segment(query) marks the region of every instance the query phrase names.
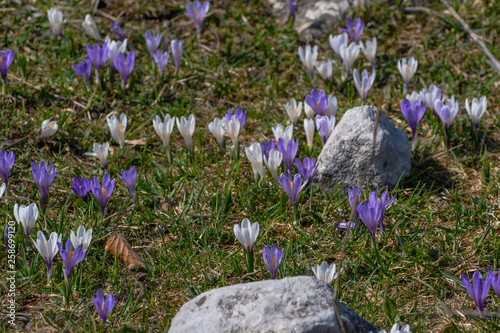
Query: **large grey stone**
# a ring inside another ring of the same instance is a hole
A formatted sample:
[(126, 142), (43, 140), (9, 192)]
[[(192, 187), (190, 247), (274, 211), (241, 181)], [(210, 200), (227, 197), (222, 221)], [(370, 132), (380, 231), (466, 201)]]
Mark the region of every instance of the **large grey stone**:
[[(172, 321), (169, 333), (201, 332), (212, 333), (238, 332), (253, 333), (289, 332), (300, 333), (341, 333), (333, 302), (334, 298), (333, 292), (330, 286), (313, 277), (305, 276), (299, 276), (275, 280), (269, 280), (235, 285), (212, 290), (203, 293), (183, 305)], [(378, 332), (378, 328), (360, 318), (356, 312), (337, 301), (341, 317), (348, 333), (363, 332), (367, 333)]]
[[(398, 129), (381, 113), (377, 133), (374, 159), (370, 162), (373, 149), (373, 134), (376, 118), (377, 109), (372, 106), (360, 106), (347, 111), (336, 126), (319, 156), (312, 179), (313, 183), (323, 191), (332, 192), (338, 183), (340, 189), (350, 188), (354, 186), (364, 187), (368, 182), (369, 189), (376, 189), (386, 186), (393, 187), (402, 175), (405, 177), (409, 175), (411, 167), (411, 152), (408, 137), (404, 132)], [(364, 175), (369, 165), (368, 173)]]

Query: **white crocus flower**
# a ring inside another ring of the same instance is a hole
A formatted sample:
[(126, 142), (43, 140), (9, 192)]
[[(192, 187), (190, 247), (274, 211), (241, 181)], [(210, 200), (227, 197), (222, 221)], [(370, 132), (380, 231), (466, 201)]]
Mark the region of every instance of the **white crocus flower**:
[(64, 17), (63, 19), (63, 13), (57, 8), (53, 7), (47, 11), (48, 18), (53, 30), (54, 34), (55, 34), (62, 37), (62, 29)]
[(311, 119), (315, 117), (316, 115), (315, 111), (314, 111), (306, 101), (305, 100), (303, 104), (304, 106), (304, 111), (306, 115), (307, 118)]
[(336, 36), (329, 35), (329, 42), (332, 49), (336, 55), (341, 64), (344, 62), (340, 53), (340, 48), (343, 44), (347, 46), (348, 42), (348, 34), (345, 32), (341, 34)]
[(285, 109), (288, 115), (293, 123), (296, 124), (302, 112), (303, 105), (302, 101), (301, 103), (300, 101), (298, 105), (296, 101), (293, 97), (286, 105), (285, 103)]
[(234, 226), (234, 234), (237, 239), (241, 244), (246, 251), (252, 251), (254, 245), (259, 233), (259, 223), (251, 223), (248, 219), (244, 218), (241, 224), (241, 228), (238, 224)]
[(349, 77), (350, 71), (359, 54), (360, 50), (360, 46), (356, 43), (353, 42), (348, 45), (344, 44), (340, 46), (340, 54), (343, 60), (343, 62), (344, 74), (346, 78)]
[(41, 125), (41, 134), (40, 136), (41, 138), (51, 136), (56, 133), (58, 129), (58, 125), (56, 121), (51, 121), (51, 119), (47, 119), (49, 120), (44, 120)]
[(222, 120), (218, 118), (216, 118), (210, 123), (209, 123), (208, 127), (211, 133), (213, 134), (217, 141), (221, 152), (224, 152), (224, 139), (225, 131)]
[(169, 162), (171, 162), (171, 155), (169, 147), (169, 143), (171, 134), (172, 134), (174, 125), (177, 118), (175, 117), (171, 117), (170, 114), (166, 114), (164, 118), (163, 124), (160, 117), (158, 115), (153, 121), (153, 125), (155, 130), (157, 134), (161, 139), (167, 152), (167, 157)]
[(402, 93), (406, 94), (408, 90), (409, 84), (411, 80), (415, 74), (418, 67), (418, 61), (413, 58), (413, 57), (409, 59), (404, 58), (399, 60), (397, 66), (398, 64), (398, 69), (404, 81), (404, 92)]
[(79, 246), (82, 245), (82, 250), (87, 250), (91, 242), (92, 238), (92, 229), (90, 229), (86, 230), (84, 226), (79, 226), (76, 233), (72, 230), (71, 229), (70, 238), (72, 244), (75, 249)]
[(282, 154), (278, 151), (272, 148), (269, 152), (269, 158), (263, 157), (265, 163), (267, 167), (270, 171), (272, 175), (272, 176), (277, 182), (277, 171), (282, 161)]
[(377, 40), (375, 36), (370, 42), (370, 40), (366, 41), (366, 47), (361, 41), (360, 44), (361, 50), (365, 56), (366, 58), (370, 63), (372, 67), (372, 71), (374, 71), (375, 67), (375, 60), (377, 48)]
[(120, 53), (125, 53), (127, 49), (127, 44), (128, 40), (126, 38), (122, 41), (116, 41), (112, 40), (108, 35), (105, 39), (105, 43), (107, 44), (108, 48), (108, 60), (110, 64), (110, 66), (113, 71), (116, 70), (114, 66), (114, 58)]
[(109, 146), (109, 142), (107, 142), (103, 144), (94, 143), (93, 146), (93, 152), (86, 152), (85, 155), (90, 156), (96, 157), (104, 168), (105, 169), (109, 168), (108, 167), (108, 162), (107, 157), (108, 159)]
[(240, 127), (240, 122), (238, 118), (236, 117), (232, 117), (229, 121), (225, 116), (222, 120), (223, 128), (224, 126), (225, 135), (229, 137), (231, 139), (234, 146), (235, 154), (237, 157), (238, 147), (238, 141), (241, 125)]
[(341, 271), (337, 273), (336, 270), (336, 266), (337, 265), (333, 264), (329, 266), (327, 262), (325, 260), (321, 265), (316, 267), (312, 267), (313, 272), (318, 279), (321, 280), (326, 283), (329, 284), (335, 279), (336, 279), (337, 275), (343, 271), (341, 269)]
[(412, 106), (413, 104), (416, 100), (420, 100), (421, 97), (419, 93), (415, 91), (414, 90), (411, 94), (407, 94), (406, 96), (406, 100), (407, 98), (410, 102)]
[(100, 42), (102, 42), (102, 38), (95, 22), (90, 14), (87, 14), (84, 21), (83, 20), (82, 26), (85, 32), (91, 37), (95, 39)]
[(262, 152), (260, 143), (255, 143), (250, 146), (251, 147), (246, 147), (245, 150), (247, 157), (251, 163), (255, 181), (257, 182), (259, 175), (263, 178), (264, 176), (265, 178), (265, 171), (264, 167), (263, 162)]
[(308, 148), (309, 146), (309, 151), (311, 151), (313, 146), (314, 137), (315, 131), (315, 121), (312, 119), (304, 119), (304, 128), (306, 136), (307, 142)]
[(194, 133), (195, 127), (195, 118), (193, 114), (191, 114), (187, 120), (183, 115), (179, 121), (178, 117), (176, 120), (177, 126), (180, 132), (183, 137), (188, 148), (191, 152), (192, 154), (193, 150), (193, 145), (192, 138)]
[(24, 232), (25, 241), (25, 245), (27, 248), (28, 238), (30, 233), (36, 223), (38, 216), (38, 209), (37, 204), (33, 203), (29, 206), (23, 206), (25, 205), (18, 206), (18, 204), (15, 204), (14, 209), (14, 214), (17, 222), (22, 225)]
[[(399, 328), (399, 324), (397, 323), (393, 325), (389, 333), (411, 333), (410, 327), (409, 324), (407, 324), (401, 327), (401, 329)], [(378, 332), (381, 333), (387, 333), (386, 330), (382, 330)]]
[(0, 187), (0, 198), (2, 197), (5, 192), (6, 188), (6, 184), (4, 182)]
[(125, 144), (125, 132), (127, 125), (127, 119), (126, 114), (122, 113), (119, 120), (118, 119), (114, 114), (111, 118), (107, 118), (107, 123), (110, 130), (112, 136), (115, 141), (119, 143), (120, 147), (123, 148)]
[(272, 128), (273, 133), (277, 143), (281, 137), (282, 138), (286, 144), (292, 139), (293, 133), (293, 125), (290, 125), (285, 128), (287, 129), (283, 129), (283, 126), (279, 123), (276, 127)]
[(360, 79), (357, 69), (354, 69), (353, 74), (354, 82), (356, 89), (358, 93), (362, 99), (362, 104), (364, 104), (366, 100), (368, 94), (373, 85), (375, 78), (375, 72), (373, 72), (369, 77), (366, 69), (363, 70), (363, 71)]
[[(330, 116), (335, 115), (338, 107), (338, 103), (336, 97), (332, 95), (329, 95), (328, 98), (328, 105), (326, 111), (325, 109), (325, 114), (326, 116)], [(314, 118), (315, 116), (315, 112), (314, 114), (309, 118)]]
[(318, 55), (318, 47), (316, 44), (312, 49), (310, 45), (306, 45), (305, 50), (300, 46), (299, 45), (298, 54), (299, 56), (301, 61), (308, 71), (312, 78), (314, 78), (314, 75), (315, 65)]
[(420, 97), (423, 102), (425, 102), (426, 106), (430, 109), (433, 114), (436, 114), (435, 103), (436, 101), (441, 99), (441, 90), (434, 85), (430, 85), (428, 92), (425, 88), (421, 91), (420, 92)]
[(332, 79), (333, 67), (332, 61), (329, 59), (325, 60), (327, 61), (318, 61), (314, 64), (318, 72), (324, 81), (328, 83)]
[(470, 106), (468, 98), (466, 98), (465, 105), (467, 111), (476, 131), (479, 125), (479, 122), (485, 113), (487, 105), (487, 101), (485, 96), (482, 96), (479, 101), (477, 98), (473, 98), (471, 105)]
[(58, 242), (61, 243), (62, 239), (62, 235), (58, 235), (55, 231), (51, 233), (47, 240), (45, 236), (42, 231), (38, 231), (37, 236), (37, 241), (33, 240), (34, 245), (37, 249), (44, 260), (47, 266), (48, 272), (48, 280), (50, 280), (52, 272), (52, 261), (59, 251), (57, 244)]

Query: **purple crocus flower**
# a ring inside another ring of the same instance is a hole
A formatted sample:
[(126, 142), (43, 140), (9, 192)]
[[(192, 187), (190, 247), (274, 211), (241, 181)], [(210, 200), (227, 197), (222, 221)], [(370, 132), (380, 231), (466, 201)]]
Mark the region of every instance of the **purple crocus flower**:
[(309, 159), (308, 157), (305, 157), (303, 163), (297, 158), (295, 159), (295, 163), (298, 170), (302, 177), (308, 181), (309, 181), (310, 178), (314, 170), (315, 163), (315, 159), (313, 158)]
[(8, 191), (8, 184), (10, 172), (14, 164), (15, 160), (15, 156), (13, 152), (8, 153), (4, 150), (0, 150), (0, 174), (2, 177), (6, 186), (6, 195)]
[(488, 275), (490, 275), (492, 276), (491, 281), (493, 288), (495, 291), (498, 297), (500, 297), (500, 269), (498, 272), (498, 276), (496, 276), (494, 271), (490, 268), (488, 270)]
[(450, 99), (445, 99), (446, 105), (440, 100), (436, 100), (434, 104), (436, 112), (440, 117), (443, 123), (446, 132), (448, 131), (449, 127), (456, 116), (458, 112), (459, 108), (459, 103), (455, 101), (454, 95)]
[(295, 15), (298, 8), (298, 7), (297, 3), (293, 0), (286, 0), (287, 5), (289, 10), (290, 16), (294, 21), (295, 19)]
[(278, 150), (282, 155), (283, 161), (288, 170), (291, 172), (296, 155), (299, 145), (299, 140), (297, 139), (294, 143), (294, 140), (289, 140), (287, 144), (282, 138), (279, 138), (277, 146)]
[(208, 12), (210, 5), (208, 1), (203, 3), (199, 1), (194, 1), (192, 5), (188, 2), (186, 4), (186, 16), (190, 17), (193, 21), (197, 30), (200, 30), (204, 19), (206, 15)]
[(178, 71), (181, 65), (181, 62), (183, 50), (183, 44), (181, 40), (180, 40), (175, 39), (171, 41), (171, 49), (174, 60), (174, 65)]
[(115, 67), (120, 74), (121, 78), (121, 86), (124, 91), (125, 89), (126, 83), (134, 67), (135, 61), (135, 51), (130, 51), (126, 57), (123, 53), (119, 53), (113, 60)]
[(356, 224), (356, 223), (351, 221), (349, 222), (341, 222), (337, 224), (338, 227), (343, 230), (347, 230), (348, 228), (353, 229), (355, 228)]
[(279, 176), (278, 179), (280, 184), (283, 189), (288, 196), (293, 207), (298, 200), (298, 196), (303, 187), (302, 184), (302, 179), (300, 174), (295, 174), (293, 180), (287, 170), (281, 178)]
[(161, 50), (158, 50), (152, 55), (153, 61), (157, 66), (161, 77), (165, 69), (169, 58), (169, 53), (167, 52), (162, 52)]
[(247, 114), (246, 110), (245, 112), (242, 108), (237, 108), (234, 113), (234, 115), (233, 115), (231, 110), (229, 109), (225, 115), (225, 118), (229, 121), (232, 119), (236, 118), (239, 120), (240, 126), (240, 130), (244, 127), (246, 120)]
[(103, 176), (102, 187), (96, 175), (94, 178), (94, 180), (91, 184), (91, 188), (92, 192), (99, 203), (101, 207), (101, 218), (104, 218), (105, 207), (110, 197), (115, 185), (115, 180), (110, 180), (110, 176), (108, 172)]
[(149, 29), (145, 33), (145, 38), (148, 49), (151, 56), (156, 53), (160, 45), (162, 38), (162, 37), (161, 33), (157, 33), (154, 37)]
[(91, 298), (93, 301), (99, 316), (100, 317), (102, 321), (102, 325), (104, 326), (110, 313), (114, 307), (116, 299), (116, 297), (109, 294), (108, 294), (104, 300), (104, 296), (101, 290), (98, 290), (96, 296)]
[(462, 274), (462, 281), (468, 293), (475, 303), (479, 311), (482, 318), (484, 318), (484, 306), (486, 298), (494, 278), (494, 274), (488, 273), (486, 279), (483, 281), (481, 273), (477, 270), (473, 275), (472, 282), (472, 286), (466, 274)]
[(87, 52), (90, 59), (95, 69), (96, 77), (96, 81), (98, 84), (100, 79), (99, 72), (102, 68), (103, 69), (108, 58), (108, 52), (109, 52), (107, 43), (106, 44), (105, 42), (101, 48), (98, 44), (94, 44), (91, 48), (89, 44), (86, 45)]
[(267, 246), (264, 247), (262, 252), (264, 261), (266, 265), (269, 270), (272, 279), (276, 279), (280, 263), (282, 259), (284, 251), (284, 249), (278, 249), (277, 245), (273, 244), (270, 248)]
[(417, 127), (423, 116), (425, 112), (426, 104), (418, 99), (413, 102), (413, 107), (409, 100), (405, 98), (400, 104), (402, 112), (406, 120), (412, 131), (412, 144), (414, 148), (418, 139), (417, 131)]
[(122, 41), (126, 39), (126, 38), (125, 34), (129, 33), (129, 30), (123, 31), (117, 22), (113, 22), (112, 21), (111, 26), (112, 29), (119, 38)]
[(328, 107), (328, 98), (324, 92), (324, 90), (319, 91), (315, 88), (314, 88), (311, 93), (311, 94), (306, 96), (306, 100), (307, 104), (311, 107), (316, 114), (317, 115), (324, 116)]
[(87, 201), (88, 193), (90, 189), (92, 182), (89, 180), (85, 178), (80, 179), (75, 177), (73, 182), (72, 187), (73, 192), (79, 196), (85, 201)]
[(370, 199), (361, 204), (358, 207), (359, 216), (371, 235), (373, 242), (375, 239), (375, 235), (376, 227), (380, 220), (382, 215), (382, 208), (380, 204), (373, 205)]
[(130, 171), (124, 171), (122, 168), (122, 174), (118, 176), (124, 181), (128, 188), (131, 196), (135, 204), (135, 189), (137, 177), (137, 172), (135, 166), (133, 166), (128, 170)]
[(269, 153), (272, 149), (276, 149), (276, 147), (274, 142), (271, 138), (269, 141), (270, 142), (266, 144), (265, 140), (261, 142), (261, 149), (263, 157), (265, 157), (266, 160), (269, 159)]
[(353, 212), (353, 217), (356, 222), (359, 216), (358, 207), (358, 206), (360, 202), (361, 194), (361, 193), (360, 189), (356, 186), (355, 185), (352, 189), (348, 189), (348, 195), (349, 203)]
[(87, 87), (87, 89), (90, 85), (90, 81), (92, 65), (91, 61), (89, 57), (87, 57), (86, 60), (77, 65), (72, 64), (72, 66), (76, 74), (82, 78)]
[(9, 49), (8, 49), (3, 53), (3, 55), (1, 49), (0, 52), (0, 72), (2, 76), (4, 85), (6, 84), (7, 74), (7, 72), (13, 61), (14, 53), (15, 52)]
[(59, 241), (57, 245), (64, 264), (64, 273), (66, 281), (69, 283), (70, 276), (77, 264), (81, 262), (85, 256), (88, 250), (83, 250), (82, 245), (81, 245), (74, 249), (70, 239), (68, 239), (64, 249)]
[(383, 229), (383, 221), (385, 214), (386, 209), (390, 207), (394, 202), (396, 198), (397, 197), (392, 197), (391, 200), (387, 200), (389, 199), (389, 193), (386, 191), (384, 191), (379, 200), (377, 193), (374, 191), (370, 193), (369, 197), (369, 201), (372, 206), (380, 206), (381, 214), (379, 221), (380, 228), (380, 232), (382, 235)]
[(352, 18), (347, 17), (346, 20), (346, 24), (347, 28), (341, 28), (338, 30), (347, 32), (347, 33), (352, 41), (358, 43), (359, 40), (363, 32), (365, 26), (365, 22), (359, 18), (356, 18), (354, 21), (350, 19)]
[(321, 116), (317, 115), (315, 121), (317, 130), (320, 137), (324, 145), (327, 141), (334, 129), (336, 120), (334, 115), (330, 116), (331, 117), (325, 116)]
[(58, 170), (54, 168), (53, 163), (50, 163), (48, 169), (45, 161), (41, 161), (39, 166), (34, 162), (32, 162), (32, 173), (36, 183), (38, 185), (40, 192), (42, 209), (44, 209), (46, 201), (48, 194), (48, 190), (54, 179)]

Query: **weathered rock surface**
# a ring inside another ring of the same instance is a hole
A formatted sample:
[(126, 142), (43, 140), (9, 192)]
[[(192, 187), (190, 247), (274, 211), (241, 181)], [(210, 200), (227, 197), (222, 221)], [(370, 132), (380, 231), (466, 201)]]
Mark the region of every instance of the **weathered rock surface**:
[[(360, 106), (347, 111), (334, 129), (323, 149), (318, 159), (312, 181), (317, 186), (323, 191), (331, 193), (338, 182), (340, 189), (350, 188), (354, 186), (364, 186), (368, 183), (370, 189), (377, 189), (386, 186), (393, 187), (401, 176), (405, 177), (410, 174), (411, 164), (411, 152), (408, 137), (404, 132), (398, 129), (381, 113), (377, 132), (375, 152), (373, 160), (370, 164), (373, 147), (373, 134), (377, 110), (374, 106)], [(369, 164), (366, 179), (364, 174)]]
[[(205, 292), (183, 305), (172, 321), (170, 333), (200, 332), (213, 333), (233, 332), (258, 333), (284, 332), (305, 333), (342, 333), (333, 303), (333, 292), (330, 286), (315, 278), (307, 276), (300, 276), (274, 280), (268, 280), (257, 282), (234, 285)], [(356, 312), (337, 301), (342, 320), (348, 333), (363, 332), (367, 333), (378, 332), (378, 328), (360, 318)]]

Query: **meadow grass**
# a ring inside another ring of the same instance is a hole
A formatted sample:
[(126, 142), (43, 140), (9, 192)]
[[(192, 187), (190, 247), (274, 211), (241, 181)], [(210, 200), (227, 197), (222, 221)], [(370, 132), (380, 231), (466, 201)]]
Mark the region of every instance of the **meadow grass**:
[[(31, 237), (38, 231), (62, 233), (65, 241), (80, 224), (93, 229), (94, 237), (86, 257), (73, 274), (71, 300), (66, 305), (58, 286), (64, 282), (62, 260), (56, 256), (51, 284), (47, 284), (45, 263), (32, 245), (25, 251), (20, 231), (17, 235), (17, 328), (30, 327), (39, 331), (99, 331), (101, 324), (91, 299), (99, 289), (117, 296), (117, 303), (107, 322), (107, 331), (136, 332), (165, 332), (181, 305), (203, 291), (228, 285), (271, 278), (260, 255), (264, 245), (277, 244), (286, 251), (280, 270), (280, 277), (312, 274), (311, 266), (340, 261), (344, 232), (335, 225), (348, 220), (351, 213), (346, 193), (326, 195), (314, 190), (311, 202), (307, 190), (298, 199), (298, 223), (293, 223), (293, 211), (283, 190), (269, 177), (256, 185), (243, 147), (272, 137), (271, 126), (291, 123), (282, 106), (292, 97), (302, 100), (314, 86), (297, 55), (297, 48), (307, 42), (287, 25), (277, 24), (266, 1), (241, 2), (213, 1), (198, 41), (192, 22), (184, 16), (184, 1), (131, 1), (100, 1), (94, 16), (101, 30), (112, 36), (109, 24), (118, 17), (136, 51), (136, 63), (127, 92), (120, 91), (119, 80), (88, 91), (70, 66), (86, 59), (85, 43), (95, 43), (82, 32), (81, 21), (92, 9), (88, 1), (56, 2), (67, 18), (63, 40), (52, 35), (46, 12), (54, 3), (9, 1), (0, 13), (3, 29), (2, 47), (16, 50), (5, 93), (0, 98), (0, 139), (5, 147), (37, 130), (44, 119), (58, 120), (59, 130), (54, 136), (38, 140), (38, 133), (8, 149), (17, 155), (11, 175), (9, 198), (1, 198), (1, 226), (14, 219), (13, 205), (39, 201), (39, 192), (31, 174), (31, 162), (48, 161), (59, 170), (50, 191), (47, 209), (41, 215)], [(458, 96), (461, 109), (451, 128), (449, 149), (444, 149), (442, 122), (427, 112), (419, 129), (420, 142), (412, 157), (412, 173), (389, 193), (398, 200), (386, 213), (384, 233), (377, 236), (377, 249), (371, 249), (370, 236), (363, 229), (346, 240), (344, 272), (340, 278), (339, 299), (373, 324), (386, 329), (394, 322), (410, 323), (412, 332), (490, 332), (500, 329), (496, 315), (485, 320), (476, 319), (475, 307), (461, 283), (460, 274), (479, 270), (485, 274), (488, 267), (498, 270), (500, 239), (498, 213), (499, 168), (498, 77), (487, 64), (485, 56), (439, 3), (428, 6), (440, 15), (406, 11), (397, 3), (355, 9), (352, 16), (362, 18), (367, 24), (362, 39), (378, 37), (376, 81), (366, 103), (374, 105), (383, 98), (382, 111), (397, 127), (410, 133), (399, 107), (402, 98), (402, 82), (395, 62), (402, 57), (416, 56), (420, 65), (409, 92), (436, 84), (445, 94)], [(109, 141), (113, 149), (108, 171), (117, 182), (103, 221), (95, 199), (86, 204), (70, 190), (74, 177), (101, 178), (105, 172), (96, 159), (84, 155), (94, 144)], [(468, 1), (451, 4), (498, 57), (498, 1)], [(184, 41), (184, 56), (180, 71), (176, 75), (171, 58), (162, 82), (157, 81), (144, 40), (145, 29), (161, 32), (166, 40), (177, 38)], [(248, 112), (247, 123), (240, 136), (241, 154), (235, 161), (228, 139), (226, 153), (221, 155), (207, 123), (238, 106)], [(152, 126), (153, 117), (167, 113), (179, 117), (195, 113), (194, 157), (190, 158), (177, 127), (171, 139), (172, 163), (168, 163), (164, 149)], [(147, 264), (147, 272), (133, 272), (103, 250), (111, 231), (121, 232)], [(254, 274), (246, 274), (243, 253), (232, 228), (244, 218), (260, 223)], [(340, 66), (335, 62), (333, 83), (327, 87), (318, 79), (315, 86), (335, 95), (339, 102), (337, 122), (345, 111), (361, 103), (351, 81), (340, 80)], [(481, 144), (474, 144), (472, 126), (463, 106), (465, 99), (486, 95), (489, 109), (480, 127)], [(105, 117), (123, 112), (129, 117), (124, 150), (111, 138)], [(117, 174), (133, 165), (139, 170), (135, 205)], [(334, 58), (326, 34), (318, 41), (320, 60)], [(300, 141), (299, 158), (306, 157), (302, 118), (293, 133)], [(491, 290), (485, 309), (496, 313), (500, 300)], [(361, 54), (355, 65), (358, 70), (370, 67)], [(316, 135), (313, 156), (318, 157), (322, 143)], [(461, 317), (456, 310), (474, 314)]]

